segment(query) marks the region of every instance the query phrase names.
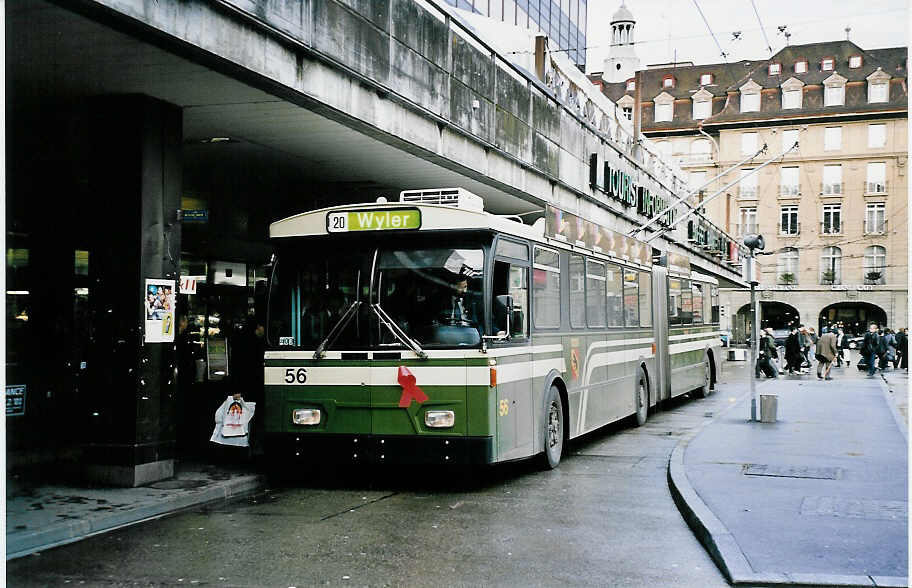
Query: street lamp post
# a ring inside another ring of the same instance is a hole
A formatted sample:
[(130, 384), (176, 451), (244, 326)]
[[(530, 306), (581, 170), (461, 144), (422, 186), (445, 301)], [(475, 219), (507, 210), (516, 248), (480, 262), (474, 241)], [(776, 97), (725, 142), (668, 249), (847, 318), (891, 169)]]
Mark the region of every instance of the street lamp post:
[(765, 244), (762, 235), (756, 234), (745, 235), (744, 244), (750, 252), (744, 261), (743, 274), (742, 278), (750, 283), (750, 313), (752, 318), (751, 329), (750, 362), (748, 367), (751, 399), (751, 421), (757, 421), (756, 380), (757, 359), (759, 350), (759, 319), (756, 302), (756, 286), (758, 285), (756, 263), (756, 251), (763, 251)]

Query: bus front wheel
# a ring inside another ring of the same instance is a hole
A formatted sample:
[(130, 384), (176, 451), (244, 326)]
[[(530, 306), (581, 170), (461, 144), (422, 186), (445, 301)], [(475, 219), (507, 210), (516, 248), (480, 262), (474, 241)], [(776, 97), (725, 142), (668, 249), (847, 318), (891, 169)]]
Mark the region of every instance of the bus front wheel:
[(564, 415), (561, 397), (557, 386), (551, 386), (548, 393), (543, 422), (544, 452), (542, 463), (547, 469), (553, 469), (557, 467), (560, 461), (564, 439)]
[(703, 377), (704, 381), (702, 386), (696, 390), (696, 397), (700, 398), (704, 398), (711, 394), (712, 380), (712, 373), (709, 356), (707, 354), (704, 358), (703, 373)]
[(644, 425), (648, 417), (649, 401), (649, 391), (647, 378), (642, 368), (640, 368), (637, 375), (635, 393), (636, 420), (637, 426)]

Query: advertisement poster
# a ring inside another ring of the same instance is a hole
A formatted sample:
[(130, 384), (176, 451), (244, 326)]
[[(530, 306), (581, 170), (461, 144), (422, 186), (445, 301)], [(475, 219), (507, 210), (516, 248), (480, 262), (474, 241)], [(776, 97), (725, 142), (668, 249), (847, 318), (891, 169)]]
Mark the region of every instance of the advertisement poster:
[(6, 416), (25, 416), (25, 405), (26, 385), (8, 385), (6, 388)]
[(145, 326), (145, 343), (168, 343), (174, 341), (176, 325), (175, 317), (176, 295), (175, 291), (176, 285), (176, 280), (147, 279), (144, 292)]

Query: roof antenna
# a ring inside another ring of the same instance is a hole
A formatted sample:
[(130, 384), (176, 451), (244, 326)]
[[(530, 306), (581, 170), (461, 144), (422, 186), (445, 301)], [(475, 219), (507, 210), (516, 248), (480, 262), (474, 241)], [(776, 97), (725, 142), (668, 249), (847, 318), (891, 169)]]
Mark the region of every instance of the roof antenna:
[(844, 30), (845, 30), (846, 36), (846, 40), (850, 40), (850, 36), (851, 28), (850, 26), (846, 26)]

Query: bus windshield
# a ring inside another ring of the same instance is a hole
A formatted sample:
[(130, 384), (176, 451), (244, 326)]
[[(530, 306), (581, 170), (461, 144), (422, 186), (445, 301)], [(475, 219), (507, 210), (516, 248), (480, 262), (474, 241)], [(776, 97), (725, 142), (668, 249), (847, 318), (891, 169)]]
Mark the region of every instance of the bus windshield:
[[(338, 335), (329, 347), (334, 349), (403, 348), (405, 343), (392, 330), (396, 326), (422, 347), (459, 347), (480, 345), (484, 322), (482, 287), (485, 254), (480, 246), (456, 247), (391, 246), (382, 248), (306, 247), (289, 248), (280, 252), (274, 270), (270, 292), (268, 338), (271, 346), (316, 349), (339, 324)], [(389, 325), (379, 314), (385, 314), (396, 325)], [(371, 306), (376, 306), (383, 311), (378, 314)], [(354, 302), (362, 303), (355, 309), (351, 308)]]

